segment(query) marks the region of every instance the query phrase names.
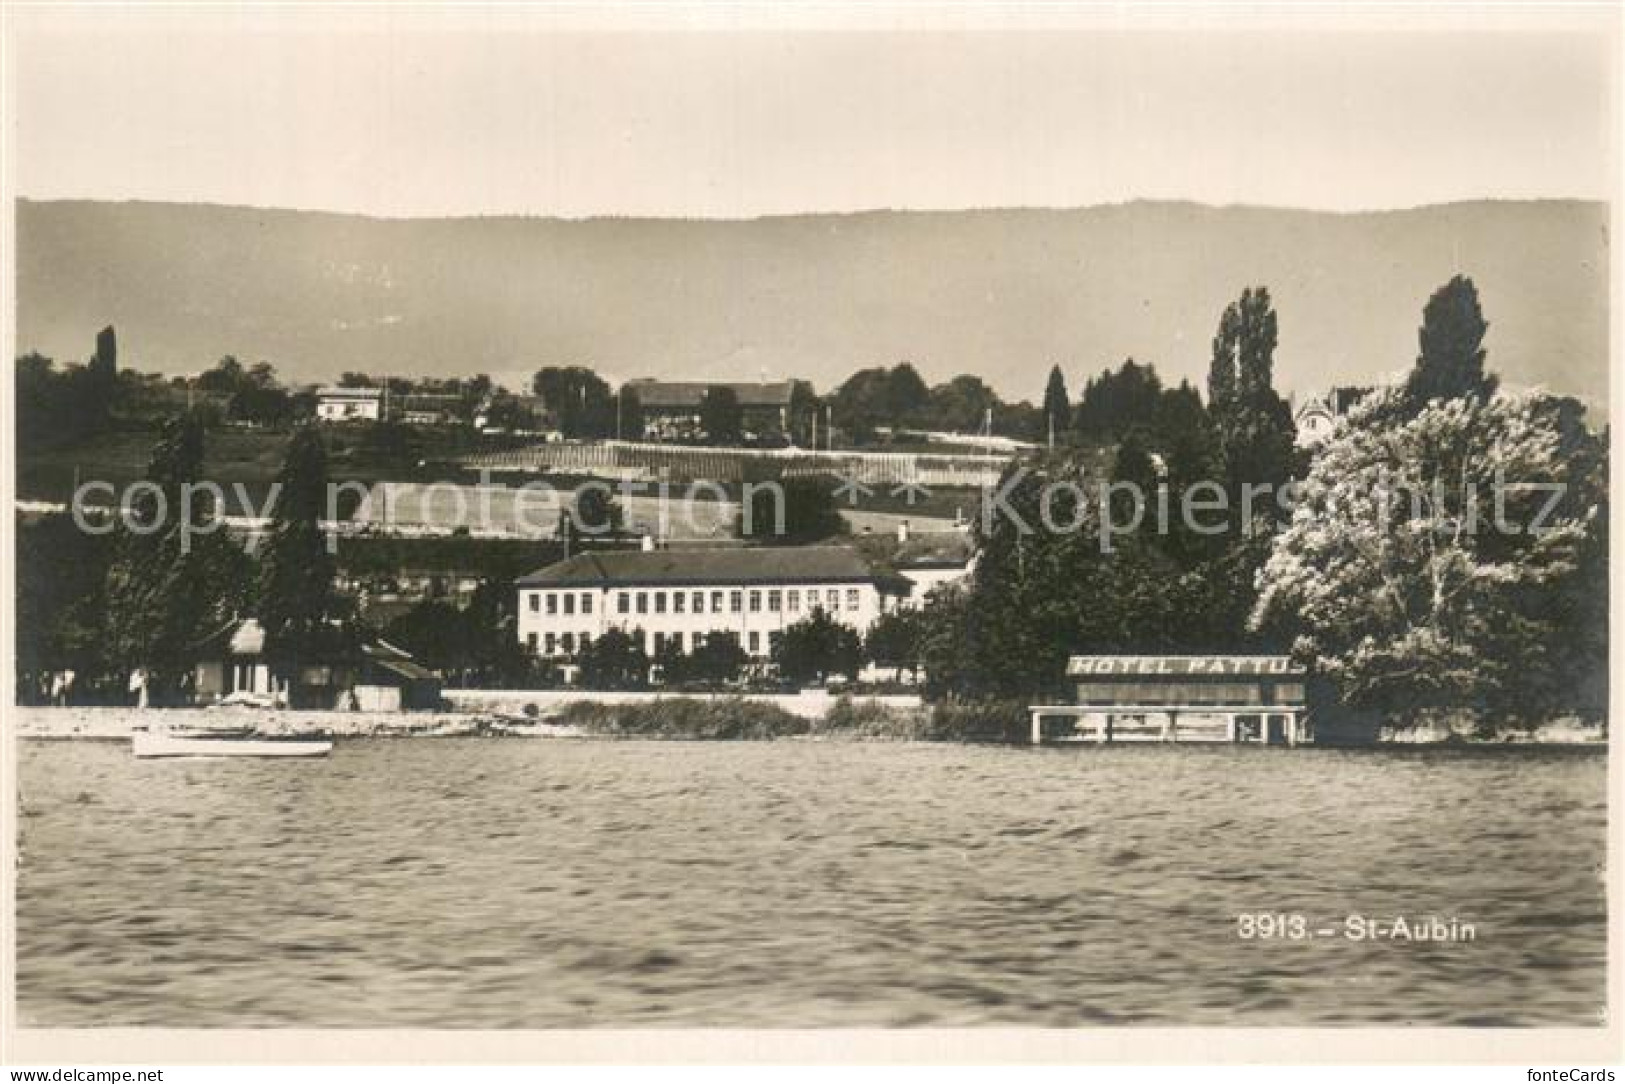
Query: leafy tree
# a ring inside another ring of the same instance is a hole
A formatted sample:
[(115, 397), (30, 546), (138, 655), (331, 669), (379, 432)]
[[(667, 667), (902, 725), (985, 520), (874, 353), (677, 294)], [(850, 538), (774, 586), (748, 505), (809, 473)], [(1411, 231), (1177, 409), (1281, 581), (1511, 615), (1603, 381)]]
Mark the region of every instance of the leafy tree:
[(112, 325), (104, 328), (97, 334), (95, 352), (85, 366), (90, 392), (88, 407), (98, 419), (104, 419), (110, 414), (118, 381), (116, 332)]
[(915, 410), (915, 419), (930, 428), (954, 432), (975, 433), (983, 429), (990, 409), (997, 417), (1003, 405), (997, 393), (979, 377), (965, 374), (931, 389), (927, 406), (924, 410)]
[(791, 383), (790, 399), (788, 406), (788, 435), (795, 442), (811, 448), (816, 420), (824, 406), (810, 383), (797, 379)]
[(601, 485), (585, 485), (573, 492), (561, 516), (560, 537), (568, 536), (572, 542), (582, 537), (602, 539), (617, 537), (623, 529), (622, 509), (614, 495)]
[(1273, 355), (1278, 342), (1278, 322), (1266, 288), (1245, 289), (1236, 305), (1236, 348), (1237, 398), (1243, 404), (1261, 395), (1273, 394)]
[(1046, 420), (1046, 438), (1049, 443), (1053, 444), (1057, 436), (1064, 436), (1071, 427), (1072, 416), (1071, 403), (1063, 374), (1059, 365), (1054, 365), (1050, 371), (1043, 399), (1043, 409)]
[[(1606, 679), (1606, 633), (1600, 610), (1580, 601), (1599, 592), (1606, 500), (1605, 448), (1596, 438), (1562, 432), (1561, 413), (1546, 396), (1437, 399), (1408, 418), (1395, 408), (1404, 391), (1372, 395), (1316, 457), (1305, 485), (1304, 501), (1290, 528), (1278, 536), (1261, 576), (1262, 592), (1253, 615), (1255, 627), (1275, 627), (1293, 637), (1294, 653), (1336, 681), (1348, 702), (1407, 716), (1424, 709), (1477, 709), (1486, 720), (1514, 716), (1533, 723), (1554, 712), (1580, 709)], [(1555, 493), (1556, 505), (1540, 523), (1546, 503)]]
[[(868, 368), (853, 373), (831, 396), (834, 422), (856, 442), (862, 443), (870, 441), (879, 427), (886, 426), (895, 429), (913, 424), (931, 423), (938, 418), (933, 405), (933, 394), (913, 366), (905, 361), (889, 370), (883, 367)], [(972, 389), (963, 385), (955, 394), (968, 394)]]
[(471, 654), (475, 645), (468, 640), (469, 627), (461, 610), (445, 601), (426, 599), (392, 620), (385, 628), (384, 635), (389, 642), (408, 651), (420, 664), (445, 674), (460, 674), (473, 662)]
[(269, 530), (262, 544), (257, 617), (266, 634), (266, 654), (275, 672), (294, 685), (301, 663), (333, 656), (353, 647), (354, 628), (346, 622), (351, 615), (334, 590), (335, 561), (328, 548), (322, 521), (326, 511), (328, 479), (326, 450), (319, 429), (309, 423), (295, 429), (288, 442), (284, 463), (277, 478), (278, 488)]
[(688, 657), (687, 680), (709, 687), (718, 687), (737, 681), (743, 674), (749, 664), (749, 657), (739, 642), (738, 635), (731, 633), (713, 633), (705, 638)]
[(899, 426), (910, 424), (926, 411), (930, 404), (930, 390), (913, 365), (907, 362), (902, 362), (894, 367), (886, 376), (885, 387), (885, 408), (894, 426)]
[(1278, 342), (1278, 322), (1266, 288), (1246, 288), (1238, 300), (1225, 309), (1214, 344), (1214, 356), (1209, 378), (1210, 406), (1218, 457), (1234, 504), (1247, 484), (1278, 487), (1299, 473), (1300, 459), (1296, 446), (1296, 430), (1289, 406), (1273, 388), (1273, 355)]
[(645, 430), (645, 415), (640, 395), (632, 384), (623, 384), (619, 392), (617, 435), (621, 439), (636, 441), (643, 438)]
[(68, 513), (53, 513), (34, 520), (17, 520), (15, 621), (16, 677), (20, 702), (45, 702), (49, 675), (56, 671), (73, 670), (77, 691), (94, 682), (106, 665), (106, 577), (116, 544), (111, 538), (82, 531)]
[(894, 669), (899, 680), (904, 670), (916, 677), (922, 664), (925, 637), (927, 630), (925, 614), (915, 607), (889, 611), (880, 615), (871, 626), (864, 642), (865, 655), (875, 666)]
[(1235, 405), (1239, 384), (1237, 357), (1240, 316), (1238, 307), (1234, 305), (1225, 308), (1212, 344), (1212, 354), (1208, 379), (1208, 405), (1216, 416), (1230, 411)]
[[(833, 494), (838, 481), (827, 475), (793, 475), (774, 474), (773, 479), (783, 500), (771, 489), (754, 481), (748, 493), (748, 508), (742, 508), (737, 526), (738, 536), (772, 545), (802, 545), (827, 539), (843, 533), (846, 525)], [(782, 502), (783, 530), (779, 530), (778, 515)]]
[(213, 510), (195, 493), (183, 498), (183, 490), (201, 479), (204, 456), (203, 427), (193, 414), (166, 421), (149, 460), (144, 479), (152, 485), (130, 504), (128, 523), (120, 529), (106, 579), (105, 647), (115, 673), (143, 672), (149, 693), (162, 700), (183, 688), (202, 640), (236, 613), (247, 601), (243, 585), (249, 580), (247, 559), (221, 532)]
[(533, 376), (533, 392), (542, 398), (556, 425), (567, 439), (601, 439), (613, 436), (615, 429), (615, 404), (608, 384), (592, 370), (576, 366), (543, 368)]
[(1411, 408), (1416, 409), (1432, 400), (1472, 396), (1487, 398), (1494, 394), (1498, 380), (1484, 370), (1486, 354), (1482, 344), (1488, 327), (1481, 310), (1476, 287), (1470, 278), (1457, 275), (1432, 295), (1425, 307), (1419, 335), (1420, 352), (1406, 385), (1406, 398)]
[(1074, 419), (1075, 427), (1087, 443), (1109, 445), (1115, 443), (1132, 430), (1146, 428), (1154, 423), (1163, 388), (1154, 366), (1138, 364), (1130, 357), (1115, 371), (1107, 370), (1086, 382)]
[(726, 385), (717, 385), (706, 388), (700, 405), (700, 427), (704, 432), (708, 443), (715, 445), (735, 445), (741, 441), (743, 424), (743, 411), (735, 391)]
[(660, 643), (652, 660), (654, 667), (659, 671), (662, 684), (675, 686), (686, 683), (691, 677), (690, 658), (676, 638), (669, 638)]
[[(223, 394), (232, 394), (245, 385), (245, 373), (242, 365), (234, 356), (228, 355), (221, 358), (212, 369), (207, 370), (197, 376), (195, 383), (198, 390), (208, 392)], [(356, 374), (346, 374), (347, 378)]]
[(643, 637), (641, 629), (632, 634), (613, 628), (591, 641), (587, 647), (578, 653), (582, 684), (590, 688), (601, 689), (639, 688), (647, 685), (650, 661), (642, 646)]
[(772, 660), (782, 678), (800, 684), (815, 680), (822, 682), (835, 673), (855, 679), (862, 663), (861, 642), (856, 632), (836, 621), (819, 606), (807, 617), (785, 628), (773, 649)]
[(235, 391), (228, 402), (227, 415), (231, 420), (266, 425), (274, 425), (286, 422), (293, 415), (293, 400), (285, 390), (274, 386), (248, 386)]

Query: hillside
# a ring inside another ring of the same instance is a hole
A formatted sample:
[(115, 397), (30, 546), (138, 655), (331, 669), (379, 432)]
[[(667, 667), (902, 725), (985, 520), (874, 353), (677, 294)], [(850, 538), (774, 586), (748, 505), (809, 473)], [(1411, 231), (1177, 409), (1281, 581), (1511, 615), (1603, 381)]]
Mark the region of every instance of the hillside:
[(117, 325), (123, 363), (170, 372), (198, 371), (225, 353), (272, 361), (290, 378), (320, 380), (350, 369), (404, 374), (515, 373), (551, 363), (591, 363), (610, 375), (732, 379), (807, 377), (823, 391), (861, 365), (912, 360), (930, 381), (966, 371), (981, 374), (1010, 398), (1038, 398), (1050, 364), (1061, 361), (1076, 393), (1082, 375), (1131, 355), (1174, 377), (1201, 378), (1218, 313), (1246, 284), (1268, 284), (1282, 319), (1277, 382), (1289, 392), (1373, 380), (1409, 366), (1425, 297), (1459, 268), (1476, 278), (1490, 323), (1490, 365), (1512, 384), (1541, 384), (1602, 407), (1607, 394), (1607, 207), (1582, 201), (1478, 202), (1361, 215), (1152, 202), (1083, 209), (865, 213), (723, 221), (503, 218), (384, 220), (323, 213), (176, 204), (20, 201), (18, 207), (18, 347), (73, 361), (86, 355), (97, 327)]

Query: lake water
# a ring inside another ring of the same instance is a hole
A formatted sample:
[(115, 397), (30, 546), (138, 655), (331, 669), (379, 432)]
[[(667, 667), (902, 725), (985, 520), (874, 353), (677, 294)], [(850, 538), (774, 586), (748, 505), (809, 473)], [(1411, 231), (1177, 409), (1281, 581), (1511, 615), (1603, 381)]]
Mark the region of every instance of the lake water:
[[(1596, 751), (1509, 749), (1016, 748), (791, 742), (726, 744), (453, 739), (347, 741), (327, 761), (134, 761), (125, 743), (22, 741), (19, 759), (22, 853), (17, 904), (18, 1012), (25, 1025), (576, 1027), (614, 1026), (1207, 1025), (1467, 1024), (1596, 1025), (1605, 995), (1605, 757)], [(1318, 929), (1357, 916), (1455, 919), (1475, 925), (1471, 943), (1240, 938), (1238, 914), (1296, 912)]]

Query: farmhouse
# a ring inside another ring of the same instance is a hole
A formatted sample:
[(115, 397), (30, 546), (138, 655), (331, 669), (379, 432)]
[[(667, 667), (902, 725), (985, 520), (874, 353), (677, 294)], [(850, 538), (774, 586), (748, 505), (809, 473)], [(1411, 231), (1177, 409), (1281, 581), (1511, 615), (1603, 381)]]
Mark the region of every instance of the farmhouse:
[(862, 636), (881, 614), (904, 603), (912, 589), (907, 579), (876, 568), (854, 548), (834, 545), (778, 548), (658, 549), (582, 554), (519, 578), (518, 638), (533, 655), (565, 659), (615, 627), (641, 638), (645, 652), (652, 656), (670, 642), (689, 653), (713, 636), (733, 636), (752, 659), (765, 662), (782, 630), (821, 609)]
[(741, 409), (743, 431), (760, 437), (783, 433), (788, 431), (793, 382), (729, 383), (673, 382), (644, 379), (630, 382), (626, 387), (636, 395), (643, 412), (645, 436), (676, 439), (697, 435), (700, 429), (701, 405), (709, 388), (727, 388), (733, 392)]
[(322, 421), (381, 420), (383, 413), (383, 390), (375, 388), (328, 387), (319, 388), (316, 394), (316, 417)]

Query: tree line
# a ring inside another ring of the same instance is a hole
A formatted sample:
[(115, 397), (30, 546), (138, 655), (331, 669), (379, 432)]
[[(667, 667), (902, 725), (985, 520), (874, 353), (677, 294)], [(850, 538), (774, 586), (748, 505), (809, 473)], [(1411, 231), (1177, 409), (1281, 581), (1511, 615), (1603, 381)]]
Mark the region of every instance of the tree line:
[[(1129, 363), (1087, 385), (1073, 423), (1115, 441), (1107, 467), (1075, 446), (1058, 446), (1011, 466), (1011, 508), (1036, 523), (1046, 488), (1057, 482), (1134, 481), (1151, 494), (1207, 482), (1223, 491), (1227, 509), (1241, 508), (1244, 485), (1296, 485), (1300, 499), (1291, 517), (1272, 500), (1250, 521), (1228, 518), (1219, 532), (1194, 531), (1177, 517), (1166, 531), (1136, 530), (1103, 551), (1095, 526), (1113, 507), (1051, 499), (1050, 512), (1082, 525), (1072, 532), (1022, 532), (1006, 516), (978, 526), (979, 561), (971, 583), (930, 601), (918, 649), (934, 695), (985, 700), (1064, 692), (1064, 663), (1074, 653), (1283, 652), (1303, 660), (1345, 703), (1405, 720), (1435, 709), (1467, 712), (1484, 726), (1533, 723), (1567, 712), (1601, 718), (1606, 708), (1607, 436), (1587, 430), (1580, 403), (1539, 393), (1497, 394), (1497, 379), (1485, 369), (1485, 322), (1472, 280), (1458, 275), (1432, 295), (1423, 310), (1418, 353), (1404, 386), (1370, 391), (1314, 455), (1296, 447), (1292, 416), (1272, 384), (1279, 323), (1266, 289), (1251, 288), (1223, 311), (1214, 335), (1205, 402), (1190, 387), (1163, 388), (1148, 368)], [(1497, 478), (1529, 486), (1510, 498), (1509, 519), (1528, 524), (1541, 494), (1559, 494), (1540, 534), (1485, 529)], [(1422, 496), (1378, 510), (1383, 493), (1409, 486)]]

